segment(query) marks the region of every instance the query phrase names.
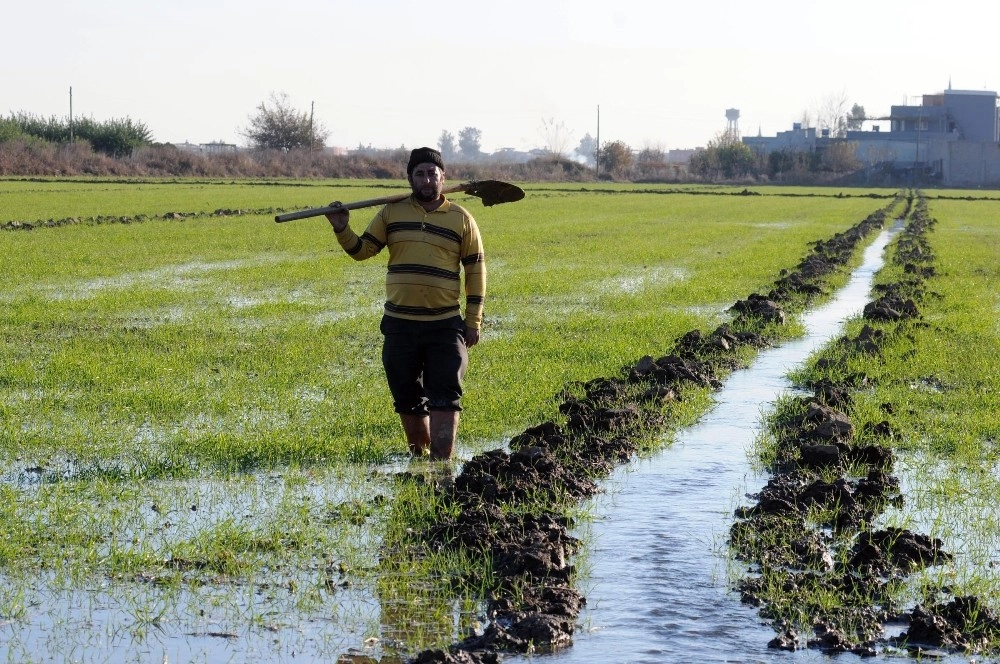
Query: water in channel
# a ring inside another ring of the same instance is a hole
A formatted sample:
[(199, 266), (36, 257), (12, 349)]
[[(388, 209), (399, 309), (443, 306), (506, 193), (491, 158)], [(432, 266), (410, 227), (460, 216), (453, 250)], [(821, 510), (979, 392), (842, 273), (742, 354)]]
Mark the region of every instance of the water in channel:
[[(760, 619), (755, 608), (742, 605), (737, 594), (726, 589), (726, 538), (742, 494), (760, 490), (768, 478), (753, 471), (748, 462), (748, 448), (760, 431), (760, 419), (777, 397), (794, 389), (785, 375), (830, 340), (842, 334), (844, 320), (860, 314), (869, 297), (874, 273), (883, 266), (884, 249), (899, 225), (883, 231), (864, 252), (862, 265), (852, 273), (849, 283), (827, 304), (803, 316), (807, 336), (760, 353), (750, 368), (732, 373), (716, 396), (718, 404), (694, 426), (679, 432), (671, 445), (653, 457), (619, 470), (608, 482), (608, 492), (593, 506), (598, 518), (585, 533), (591, 542), (579, 583), (588, 603), (570, 649), (530, 660), (547, 664), (629, 662), (829, 662), (830, 657), (817, 651), (787, 652), (767, 649), (776, 632)], [(862, 661), (854, 655), (839, 655), (837, 662)], [(504, 661), (525, 663), (530, 658), (518, 657)]]

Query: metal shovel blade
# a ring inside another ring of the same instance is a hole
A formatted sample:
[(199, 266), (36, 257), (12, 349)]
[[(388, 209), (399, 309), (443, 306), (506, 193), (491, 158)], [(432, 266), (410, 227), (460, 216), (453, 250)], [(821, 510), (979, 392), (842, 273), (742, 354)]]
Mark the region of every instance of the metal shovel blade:
[(463, 190), (467, 194), (478, 197), (482, 200), (483, 205), (488, 207), (499, 204), (519, 201), (525, 197), (525, 193), (520, 187), (506, 182), (495, 180), (484, 180), (468, 182)]

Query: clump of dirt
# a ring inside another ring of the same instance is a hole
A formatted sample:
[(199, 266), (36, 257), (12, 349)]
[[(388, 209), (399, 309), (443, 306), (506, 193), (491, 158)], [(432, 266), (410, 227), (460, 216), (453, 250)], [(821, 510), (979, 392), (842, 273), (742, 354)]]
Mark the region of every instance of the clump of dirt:
[[(698, 360), (697, 356), (704, 351), (704, 345), (693, 343), (692, 338), (700, 341), (700, 334), (697, 330), (680, 339), (680, 345), (687, 345), (687, 359), (674, 354), (668, 355), (655, 360), (648, 356), (643, 357), (636, 365), (630, 368), (628, 376), (632, 382), (649, 381), (658, 386), (667, 386), (685, 381), (704, 387), (718, 387), (720, 383), (709, 365)], [(729, 350), (739, 343), (735, 341), (727, 345), (726, 350)]]
[(953, 557), (943, 550), (943, 543), (939, 539), (897, 528), (882, 530), (861, 532), (851, 550), (846, 566), (854, 571), (867, 573), (885, 577), (898, 572), (909, 573), (930, 566), (950, 561)]
[[(832, 482), (821, 479), (816, 471), (804, 467), (789, 472), (775, 474), (760, 493), (749, 496), (757, 499), (757, 505), (737, 509), (737, 516), (744, 519), (750, 519), (759, 515), (776, 515), (791, 522), (790, 527), (794, 528), (797, 535), (802, 536), (798, 529), (805, 527), (804, 519), (807, 514), (839, 532), (847, 528), (857, 528), (862, 524), (869, 523), (890, 504), (901, 505), (902, 500), (897, 479), (880, 469), (871, 469), (866, 476), (853, 478), (840, 477)], [(736, 523), (732, 531), (745, 528), (748, 524)], [(792, 519), (797, 513), (802, 519)]]
[(888, 295), (869, 303), (864, 307), (863, 316), (867, 319), (877, 321), (897, 321), (908, 318), (915, 318), (919, 317), (919, 312), (913, 300), (908, 298), (904, 299), (897, 295)]
[(813, 397), (792, 399), (787, 410), (773, 420), (772, 426), (777, 442), (776, 470), (785, 471), (801, 467), (816, 470), (830, 469), (843, 471), (848, 466), (862, 465), (869, 468), (883, 469), (889, 467), (895, 458), (890, 448), (877, 444), (860, 444), (856, 442), (854, 425), (846, 414), (830, 403), (845, 407), (850, 402), (849, 389), (846, 385), (823, 382), (817, 386)]
[(887, 340), (887, 336), (885, 330), (874, 328), (866, 324), (854, 339), (845, 336), (838, 340), (838, 343), (845, 347), (846, 352), (858, 355), (875, 355), (879, 354), (880, 350)]
[(850, 405), (852, 398), (850, 387), (842, 383), (837, 383), (825, 378), (807, 386), (814, 390), (814, 397), (817, 402), (823, 404), (828, 405), (834, 408), (843, 409)]
[(763, 320), (764, 322), (775, 323), (782, 325), (786, 323), (786, 315), (777, 302), (767, 297), (754, 293), (749, 296), (746, 300), (739, 301), (731, 307), (731, 310), (739, 314), (745, 318), (749, 317)]
[(905, 616), (910, 623), (906, 632), (892, 640), (895, 644), (917, 650), (925, 646), (963, 652), (970, 651), (980, 651), (1000, 637), (1000, 618), (977, 598), (968, 596), (958, 596), (949, 602), (936, 604), (930, 607), (917, 606)]
[(794, 651), (798, 650), (799, 639), (799, 635), (794, 629), (788, 628), (768, 643), (768, 647), (772, 649), (777, 649), (781, 650)]
[(437, 649), (422, 651), (415, 659), (410, 661), (414, 664), (499, 664), (502, 660), (497, 652), (483, 652), (475, 653), (463, 650), (447, 651)]

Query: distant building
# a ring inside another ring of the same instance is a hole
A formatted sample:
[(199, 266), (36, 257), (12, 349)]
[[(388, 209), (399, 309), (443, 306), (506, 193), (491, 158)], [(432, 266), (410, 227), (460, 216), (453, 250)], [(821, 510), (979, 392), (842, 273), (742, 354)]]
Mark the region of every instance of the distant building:
[(201, 151), (206, 154), (213, 154), (236, 153), (240, 149), (234, 144), (229, 144), (219, 141), (215, 141), (210, 143), (200, 144)]
[(997, 92), (988, 91), (962, 91), (949, 89), (942, 93), (923, 96), (921, 106), (891, 106), (891, 132), (900, 136), (906, 135), (915, 138), (922, 132), (925, 139), (942, 140), (960, 140), (984, 142), (998, 142), (998, 129)]
[(525, 163), (536, 157), (533, 153), (528, 151), (522, 151), (509, 147), (501, 148), (492, 153), (491, 158), (492, 161), (503, 164), (512, 164)]
[(183, 151), (199, 153), (202, 151), (201, 146), (197, 144), (193, 144), (187, 141), (183, 143), (173, 143), (172, 145), (178, 149)]
[(666, 155), (666, 162), (676, 164), (687, 164), (691, 158), (700, 148), (694, 149), (669, 149)]
[(773, 137), (756, 136), (756, 137), (742, 137), (743, 143), (759, 152), (768, 153), (778, 151), (805, 152), (815, 150), (817, 146), (817, 128), (803, 128), (801, 123), (793, 123), (792, 129), (787, 131), (779, 132)]
[(173, 146), (180, 150), (190, 152), (204, 154), (213, 154), (234, 153), (238, 152), (240, 148), (234, 144), (228, 144), (221, 141), (217, 141), (209, 143), (195, 144), (186, 141), (183, 143), (174, 143)]
[(948, 186), (1000, 186), (1000, 111), (997, 106), (998, 96), (995, 91), (949, 90), (940, 93), (923, 95), (920, 105), (892, 106), (888, 117), (876, 118), (879, 122), (888, 121), (890, 130), (884, 133), (878, 124), (868, 130), (848, 131), (845, 137), (835, 138), (811, 128), (804, 129), (797, 122), (790, 131), (780, 132), (774, 137), (743, 137), (743, 143), (760, 152), (822, 150), (835, 142), (847, 142), (855, 146), (855, 156), (870, 171), (889, 172), (897, 176), (911, 177)]
[(402, 156), (405, 161), (405, 156), (409, 151), (404, 145), (397, 148), (377, 148), (369, 144), (367, 146), (359, 144), (357, 148), (347, 150), (348, 156), (362, 156), (377, 159), (397, 160)]

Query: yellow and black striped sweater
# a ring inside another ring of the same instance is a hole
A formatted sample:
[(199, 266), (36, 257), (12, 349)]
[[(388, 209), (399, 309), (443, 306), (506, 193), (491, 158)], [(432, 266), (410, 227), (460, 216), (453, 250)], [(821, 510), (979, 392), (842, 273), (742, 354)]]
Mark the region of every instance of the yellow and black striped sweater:
[(469, 328), (480, 329), (486, 290), (486, 269), (481, 237), (475, 220), (463, 207), (446, 200), (435, 211), (427, 212), (411, 197), (403, 201), (386, 205), (378, 212), (360, 238), (349, 226), (336, 235), (338, 242), (350, 256), (359, 261), (372, 257), (388, 246), (389, 254), (386, 293), (385, 314), (403, 319), (431, 321), (444, 319), (460, 314), (461, 271), (464, 270), (466, 300), (465, 323)]

